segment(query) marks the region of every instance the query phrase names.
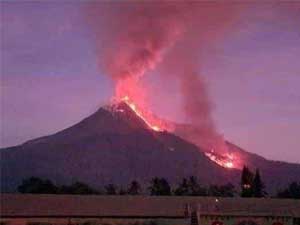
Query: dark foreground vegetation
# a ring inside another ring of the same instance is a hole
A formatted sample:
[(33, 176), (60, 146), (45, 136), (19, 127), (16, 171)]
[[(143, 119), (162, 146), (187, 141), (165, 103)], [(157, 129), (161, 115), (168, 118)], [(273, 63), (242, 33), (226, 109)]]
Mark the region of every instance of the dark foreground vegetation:
[[(131, 225), (156, 225), (160, 224), (160, 223), (154, 220), (149, 220), (151, 221), (138, 221), (126, 223), (119, 223), (119, 225), (124, 225), (122, 224)], [(48, 222), (30, 222), (26, 224), (29, 225), (53, 225), (52, 223)], [(98, 223), (91, 221), (85, 221), (87, 222), (75, 223), (71, 223), (69, 224), (84, 225), (97, 225)], [(104, 223), (104, 225), (111, 225), (111, 223)]]
[(197, 179), (194, 177), (184, 178), (180, 184), (176, 188), (172, 188), (166, 179), (156, 177), (151, 180), (149, 187), (143, 189), (140, 184), (136, 181), (132, 181), (126, 188), (114, 185), (115, 184), (109, 184), (99, 189), (95, 189), (84, 183), (80, 182), (76, 182), (70, 185), (61, 185), (63, 186), (56, 185), (48, 179), (43, 179), (36, 177), (31, 177), (23, 180), (22, 184), (18, 186), (18, 192), (23, 193), (50, 194), (76, 194), (87, 195), (91, 194), (102, 195), (140, 195), (144, 194), (167, 196), (171, 195), (182, 196), (209, 196), (232, 197), (236, 195), (236, 192), (232, 184), (222, 185), (212, 185), (207, 188), (198, 184)]
[[(137, 221), (129, 223), (119, 223), (119, 225), (124, 225), (122, 224), (131, 225), (156, 225), (160, 224), (160, 223), (154, 220), (149, 220), (151, 221)], [(30, 222), (32, 223), (27, 223), (27, 225), (52, 225), (52, 223), (44, 222)], [(86, 221), (88, 222), (76, 223), (76, 225), (97, 225), (99, 224), (91, 221)], [(112, 225), (109, 223), (104, 223), (104, 225)]]
[[(244, 166), (241, 177), (241, 181), (240, 192), (238, 192), (233, 184), (229, 183), (225, 185), (216, 185), (204, 186), (199, 183), (196, 177), (192, 176), (187, 178), (183, 178), (180, 183), (173, 187), (169, 183), (165, 178), (156, 177), (152, 179), (148, 187), (144, 188), (135, 180), (130, 183), (127, 187), (117, 186), (114, 184), (108, 184), (99, 189), (95, 189), (84, 183), (80, 182), (75, 182), (70, 185), (55, 185), (51, 180), (34, 177), (24, 179), (18, 187), (18, 192), (23, 193), (50, 194), (68, 194), (89, 195), (93, 194), (98, 195), (144, 195), (148, 194), (152, 195), (171, 196), (169, 195), (180, 196), (204, 196), (227, 197), (233, 197), (237, 196), (246, 197), (255, 197), (259, 198), (267, 196), (266, 190), (258, 169), (254, 173), (246, 167)], [(293, 198), (300, 199), (300, 183), (292, 182), (286, 189), (278, 191), (277, 195), (271, 197), (286, 198)]]

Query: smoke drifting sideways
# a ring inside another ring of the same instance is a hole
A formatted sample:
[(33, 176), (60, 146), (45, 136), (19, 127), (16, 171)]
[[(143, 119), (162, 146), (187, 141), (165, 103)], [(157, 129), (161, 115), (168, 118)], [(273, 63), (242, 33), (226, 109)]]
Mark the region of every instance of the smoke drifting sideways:
[(207, 89), (204, 78), (199, 72), (201, 68), (201, 61), (200, 52), (204, 41), (215, 41), (224, 33), (237, 11), (237, 7), (224, 3), (192, 2), (184, 1), (180, 2), (158, 1), (134, 1), (132, 2), (96, 2), (88, 4), (86, 8), (87, 19), (92, 28), (93, 36), (97, 48), (98, 60), (100, 69), (115, 82), (115, 99), (120, 100), (126, 95), (140, 108), (149, 110), (147, 103), (147, 83), (143, 82), (143, 78), (148, 75), (151, 70), (155, 70), (160, 67), (159, 76), (163, 79), (167, 79), (170, 84), (178, 85), (178, 90), (182, 98), (182, 110), (191, 126), (179, 126), (174, 131), (208, 151), (213, 150), (222, 152), (226, 151), (226, 146), (222, 137), (217, 131), (212, 116), (212, 104), (207, 93)]

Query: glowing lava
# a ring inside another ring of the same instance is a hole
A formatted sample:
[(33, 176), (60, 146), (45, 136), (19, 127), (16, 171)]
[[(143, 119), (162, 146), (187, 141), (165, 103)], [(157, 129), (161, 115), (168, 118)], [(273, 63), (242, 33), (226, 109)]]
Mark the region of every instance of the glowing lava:
[(225, 167), (229, 168), (233, 168), (233, 163), (231, 162), (225, 162), (224, 166), (225, 164)]
[(233, 164), (234, 158), (234, 156), (233, 155), (228, 153), (223, 155), (219, 155), (214, 152), (214, 150), (209, 151), (211, 152), (205, 152), (205, 155), (211, 160), (221, 166), (225, 168), (226, 168), (230, 169), (235, 167), (234, 162)]
[[(166, 130), (172, 132), (173, 128), (162, 120), (159, 119), (149, 112), (139, 108), (137, 104), (127, 95), (119, 99), (127, 104), (136, 115), (152, 130), (158, 132)], [(205, 152), (205, 155), (212, 161), (225, 168), (230, 169), (234, 168), (238, 169), (239, 168), (238, 161), (234, 155), (229, 153), (223, 153), (225, 154), (216, 153), (213, 149), (210, 151)], [(122, 108), (117, 111), (124, 112)], [(169, 151), (173, 151), (173, 149), (171, 150)]]
[(122, 101), (126, 103), (135, 113), (136, 115), (144, 121), (147, 126), (153, 130), (158, 132), (164, 130), (161, 127), (156, 124), (155, 125), (147, 119), (146, 118), (145, 114), (141, 113), (143, 112), (141, 111), (137, 108), (136, 104), (132, 102), (128, 96), (124, 96), (122, 99)]

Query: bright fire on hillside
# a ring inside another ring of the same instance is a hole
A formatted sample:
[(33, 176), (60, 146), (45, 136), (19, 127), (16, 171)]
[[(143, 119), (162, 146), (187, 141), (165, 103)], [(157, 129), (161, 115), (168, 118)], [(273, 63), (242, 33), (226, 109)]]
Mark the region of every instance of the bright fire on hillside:
[(124, 96), (122, 99), (122, 101), (126, 103), (135, 113), (136, 115), (144, 121), (147, 126), (153, 130), (158, 132), (163, 130), (159, 125), (155, 124), (150, 120), (146, 119), (145, 113), (144, 115), (141, 110), (138, 109), (137, 105), (133, 102), (132, 102), (128, 96)]
[(205, 152), (205, 155), (210, 159), (219, 165), (225, 168), (232, 169), (230, 168), (235, 168), (234, 161), (234, 157), (233, 155), (228, 153), (224, 155), (220, 155), (215, 153), (214, 150), (209, 151), (211, 152)]
[[(121, 97), (121, 101), (125, 102), (146, 125), (152, 130), (158, 132), (166, 130), (171, 131), (170, 127), (161, 120), (155, 117), (150, 113), (139, 108), (132, 100), (129, 96), (125, 95), (127, 96)], [(229, 153), (222, 154), (216, 153), (213, 149), (210, 151), (205, 153), (206, 156), (215, 163), (223, 167), (229, 169), (236, 168), (239, 166), (234, 163), (236, 159), (235, 159), (234, 155)]]

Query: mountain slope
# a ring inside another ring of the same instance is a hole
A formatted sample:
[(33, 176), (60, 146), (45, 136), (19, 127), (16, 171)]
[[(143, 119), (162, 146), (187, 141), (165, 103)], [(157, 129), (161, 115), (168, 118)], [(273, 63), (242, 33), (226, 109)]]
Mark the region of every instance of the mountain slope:
[(47, 178), (61, 184), (76, 181), (81, 181), (97, 187), (110, 183), (122, 185), (127, 185), (131, 180), (136, 179), (145, 185), (155, 176), (165, 177), (172, 183), (178, 182), (181, 178), (193, 175), (198, 177), (203, 184), (232, 182), (237, 183), (240, 171), (234, 170), (227, 170), (210, 161), (196, 146), (172, 134), (165, 132), (155, 132), (149, 129), (142, 119), (141, 119), (124, 103), (111, 107), (101, 108), (92, 115), (73, 126), (55, 134), (29, 141), (19, 146), (1, 149), (1, 188), (5, 191), (13, 191), (23, 179), (32, 176)]
[(280, 189), (284, 188), (290, 183), (294, 181), (300, 181), (300, 164), (283, 162), (279, 161), (268, 160), (256, 154), (251, 153), (242, 149), (235, 145), (229, 142), (227, 142), (228, 147), (230, 151), (239, 157), (241, 162), (242, 162), (246, 165), (253, 170), (259, 168), (260, 172), (261, 172), (267, 188), (270, 192), (274, 192)]
[[(267, 189), (270, 193), (274, 193), (281, 189), (286, 187), (290, 183), (294, 181), (300, 181), (300, 164), (293, 163), (289, 163), (278, 161), (268, 160), (256, 154), (247, 151), (237, 146), (230, 142), (226, 141), (228, 152), (232, 154), (235, 158), (234, 167), (241, 168), (245, 165), (254, 171), (258, 168), (260, 170), (262, 177)], [(182, 124), (176, 124), (174, 133), (182, 138), (191, 142), (197, 145), (198, 140), (196, 139), (199, 138), (193, 134), (195, 129), (192, 125)]]

